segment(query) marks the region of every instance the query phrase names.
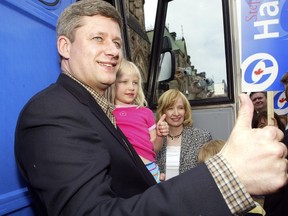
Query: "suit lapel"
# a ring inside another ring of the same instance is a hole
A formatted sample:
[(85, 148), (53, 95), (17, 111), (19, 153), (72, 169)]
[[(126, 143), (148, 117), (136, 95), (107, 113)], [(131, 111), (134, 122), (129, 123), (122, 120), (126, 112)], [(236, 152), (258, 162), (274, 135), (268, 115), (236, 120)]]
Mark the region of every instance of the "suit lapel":
[(155, 184), (155, 181), (153, 177), (147, 169), (138, 155), (126, 137), (120, 129), (116, 129), (109, 119), (95, 100), (85, 88), (69, 77), (61, 73), (58, 79), (57, 83), (61, 85), (68, 91), (73, 95), (83, 104), (89, 107), (89, 108), (93, 114), (101, 122), (119, 142), (128, 153), (129, 155), (141, 172), (140, 172), (146, 180), (149, 185)]
[(98, 104), (95, 100), (85, 88), (75, 81), (66, 75), (62, 74), (61, 73), (56, 83), (60, 84), (75, 97), (84, 105), (88, 107), (93, 114), (109, 131), (123, 146), (129, 152), (126, 147), (121, 138), (122, 137), (116, 136), (117, 132), (114, 126)]

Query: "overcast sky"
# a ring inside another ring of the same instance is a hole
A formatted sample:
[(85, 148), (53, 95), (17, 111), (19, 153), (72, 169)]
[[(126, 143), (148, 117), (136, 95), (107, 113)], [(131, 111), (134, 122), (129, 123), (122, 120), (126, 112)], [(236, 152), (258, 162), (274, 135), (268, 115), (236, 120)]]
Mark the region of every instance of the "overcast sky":
[[(223, 30), (223, 23), (221, 15), (222, 11), (221, 0), (175, 0), (170, 2), (169, 3), (166, 24), (170, 32), (176, 32), (178, 38), (182, 38), (184, 36), (186, 43), (188, 53), (191, 57), (191, 64), (194, 65), (198, 73), (205, 71), (207, 78), (213, 78), (216, 83), (222, 82), (222, 79), (226, 79), (225, 71), (226, 72), (224, 48), (224, 39), (222, 34)], [(147, 30), (153, 29), (154, 24), (154, 20), (157, 4), (157, 0), (145, 0), (145, 4), (144, 8), (145, 12), (145, 21)]]

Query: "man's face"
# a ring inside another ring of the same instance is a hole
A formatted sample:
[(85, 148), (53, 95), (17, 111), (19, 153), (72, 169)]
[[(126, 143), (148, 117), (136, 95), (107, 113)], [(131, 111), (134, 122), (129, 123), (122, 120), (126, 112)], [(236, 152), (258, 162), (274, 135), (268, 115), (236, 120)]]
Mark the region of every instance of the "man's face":
[(67, 54), (62, 62), (61, 66), (75, 77), (95, 90), (100, 94), (103, 94), (108, 87), (115, 82), (116, 74), (122, 59), (122, 45), (121, 32), (118, 23), (109, 18), (98, 15), (90, 17), (83, 17), (82, 20), (83, 25), (75, 30), (75, 39), (71, 44), (70, 40), (67, 44)]
[(267, 99), (264, 93), (260, 92), (258, 93), (254, 93), (251, 97), (252, 103), (253, 101), (254, 109), (257, 111), (262, 111), (267, 110)]
[(288, 79), (284, 84), (285, 89), (285, 93), (286, 101), (288, 101)]

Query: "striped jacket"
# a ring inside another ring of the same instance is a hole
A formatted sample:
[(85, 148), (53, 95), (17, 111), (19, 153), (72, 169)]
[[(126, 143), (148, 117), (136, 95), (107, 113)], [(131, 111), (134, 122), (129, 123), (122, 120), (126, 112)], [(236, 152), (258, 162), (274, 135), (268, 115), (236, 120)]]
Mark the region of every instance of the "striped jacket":
[[(202, 145), (212, 139), (212, 136), (210, 132), (209, 132), (205, 129), (201, 129), (190, 126), (186, 126), (183, 131), (181, 143), (180, 160), (179, 174), (180, 173), (182, 173), (196, 166), (197, 166), (198, 156), (199, 151)], [(166, 173), (166, 158), (167, 142), (167, 138), (163, 138), (163, 146), (156, 156), (156, 161), (159, 167), (161, 173)]]

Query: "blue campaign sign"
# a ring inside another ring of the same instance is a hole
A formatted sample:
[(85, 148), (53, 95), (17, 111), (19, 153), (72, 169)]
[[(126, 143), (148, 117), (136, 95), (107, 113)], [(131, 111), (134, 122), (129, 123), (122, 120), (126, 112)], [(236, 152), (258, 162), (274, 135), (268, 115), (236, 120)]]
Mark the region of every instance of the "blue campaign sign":
[(242, 62), (241, 66), (242, 74), (242, 91), (246, 92), (263, 91), (281, 91), (284, 89), (284, 85), (280, 81), (282, 77), (288, 70), (288, 1), (254, 0), (241, 0), (241, 38)]
[(274, 111), (279, 115), (286, 115), (288, 112), (288, 104), (286, 100), (285, 93), (285, 91), (278, 91), (276, 92), (275, 90), (274, 95), (274, 106), (273, 104), (274, 108)]

